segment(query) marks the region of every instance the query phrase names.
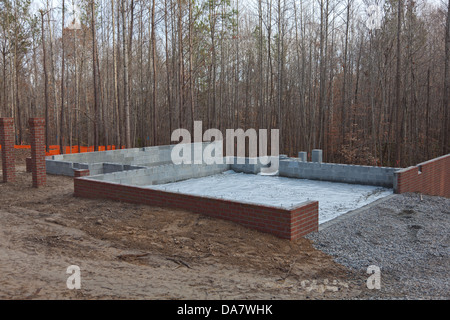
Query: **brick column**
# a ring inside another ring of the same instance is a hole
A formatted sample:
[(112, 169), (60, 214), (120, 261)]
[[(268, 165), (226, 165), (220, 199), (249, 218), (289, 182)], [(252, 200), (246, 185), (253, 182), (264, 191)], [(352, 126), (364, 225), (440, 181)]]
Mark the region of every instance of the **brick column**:
[(26, 158), (26, 171), (27, 173), (31, 173), (32, 171), (32, 158), (30, 157), (28, 158)]
[(46, 170), (45, 155), (46, 157), (45, 148), (45, 120), (41, 118), (33, 118), (29, 120), (30, 131), (31, 145), (31, 153), (32, 159), (31, 164), (33, 184), (33, 187), (38, 188), (46, 185)]
[(74, 170), (74, 176), (75, 178), (86, 177), (90, 176), (90, 170), (84, 169), (82, 170)]
[(0, 118), (0, 144), (2, 147), (1, 152), (2, 150), (3, 181), (6, 183), (15, 181), (15, 170), (14, 147), (14, 119), (10, 118)]

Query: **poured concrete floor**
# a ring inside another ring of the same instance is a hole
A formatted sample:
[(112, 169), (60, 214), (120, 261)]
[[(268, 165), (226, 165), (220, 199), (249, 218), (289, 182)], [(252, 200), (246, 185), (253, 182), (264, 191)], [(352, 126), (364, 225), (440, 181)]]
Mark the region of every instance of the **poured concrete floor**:
[(265, 205), (275, 207), (289, 208), (307, 201), (319, 201), (319, 225), (332, 220), (348, 212), (359, 208), (392, 194), (394, 190), (378, 187), (346, 184), (279, 177), (262, 176), (258, 175), (238, 174), (232, 171), (228, 171), (223, 174), (211, 176), (205, 178), (193, 179), (175, 183), (146, 187), (153, 189), (207, 197), (218, 198), (241, 202)]

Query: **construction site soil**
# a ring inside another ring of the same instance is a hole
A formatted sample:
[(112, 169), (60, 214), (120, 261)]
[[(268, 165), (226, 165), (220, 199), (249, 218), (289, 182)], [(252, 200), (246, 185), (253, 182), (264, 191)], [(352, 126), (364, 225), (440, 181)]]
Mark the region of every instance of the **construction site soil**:
[[(16, 183), (0, 183), (0, 299), (158, 299), (167, 300), (190, 299), (261, 299), (293, 300), (308, 299), (376, 299), (402, 298), (401, 293), (381, 290), (369, 290), (365, 284), (369, 275), (362, 271), (352, 270), (338, 263), (330, 256), (314, 248), (311, 240), (303, 239), (292, 242), (245, 228), (230, 222), (214, 219), (188, 212), (108, 201), (80, 199), (73, 196), (73, 178), (48, 175), (46, 187), (36, 189), (31, 187), (31, 173), (26, 173), (25, 158), (29, 155), (27, 150), (16, 150)], [(73, 265), (79, 266), (81, 271), (81, 290), (69, 290), (66, 285), (68, 277), (67, 268)], [(397, 280), (384, 276), (383, 285)]]

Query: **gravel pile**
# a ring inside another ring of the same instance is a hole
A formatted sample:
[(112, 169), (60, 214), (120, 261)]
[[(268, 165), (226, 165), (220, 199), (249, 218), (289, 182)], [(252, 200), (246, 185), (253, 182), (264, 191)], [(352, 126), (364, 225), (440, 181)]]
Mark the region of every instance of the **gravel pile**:
[(316, 248), (334, 257), (337, 262), (358, 272), (366, 273), (368, 266), (375, 265), (381, 268), (382, 289), (376, 293), (376, 298), (413, 299), (450, 299), (450, 199), (422, 196), (414, 194), (397, 195), (358, 214), (349, 216), (317, 233), (307, 236), (313, 241)]

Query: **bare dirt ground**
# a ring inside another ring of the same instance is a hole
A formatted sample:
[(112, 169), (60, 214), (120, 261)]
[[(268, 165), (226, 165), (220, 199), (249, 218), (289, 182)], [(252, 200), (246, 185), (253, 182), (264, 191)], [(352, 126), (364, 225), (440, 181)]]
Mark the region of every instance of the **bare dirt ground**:
[[(73, 197), (73, 181), (69, 177), (47, 176), (47, 187), (36, 189), (31, 188), (31, 174), (25, 172), (25, 159), (27, 152), (21, 151), (16, 154), (17, 183), (9, 184), (0, 183), (0, 299), (228, 299), (358, 299), (383, 298), (382, 293), (368, 290), (366, 286), (367, 275), (356, 273), (337, 263), (329, 256), (313, 248), (311, 241), (306, 239), (291, 242), (241, 227), (235, 224), (187, 212), (107, 201), (86, 200)], [(69, 290), (65, 284), (69, 276), (66, 272), (70, 265), (78, 265), (81, 270), (81, 290)]]

